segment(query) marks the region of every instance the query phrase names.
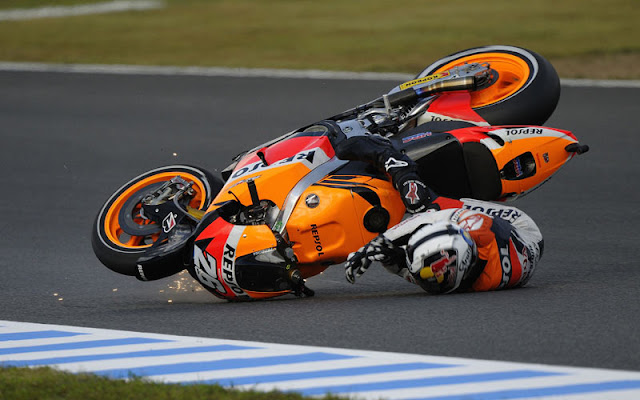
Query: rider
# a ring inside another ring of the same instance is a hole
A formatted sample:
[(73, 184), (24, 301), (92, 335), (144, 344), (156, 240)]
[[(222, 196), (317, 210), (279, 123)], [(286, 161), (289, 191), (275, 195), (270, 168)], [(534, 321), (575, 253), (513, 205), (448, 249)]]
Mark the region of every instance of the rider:
[(426, 291), (433, 294), (468, 291), (484, 291), (524, 286), (531, 277), (543, 253), (543, 237), (532, 219), (517, 208), (471, 199), (456, 200), (439, 197), (433, 201), (441, 210), (431, 209), (427, 212), (414, 215), (378, 236), (357, 251), (350, 254), (345, 265), (346, 279), (351, 283), (366, 271), (373, 261), (380, 261), (388, 271), (422, 287)]
[(336, 145), (336, 155), (343, 159), (366, 161), (390, 173), (394, 185), (400, 193), (408, 212), (416, 215), (391, 228), (348, 257), (345, 267), (346, 279), (355, 284), (355, 278), (364, 273), (373, 261), (380, 261), (387, 270), (419, 285), (429, 293), (446, 293), (454, 291), (484, 291), (524, 285), (530, 278), (543, 252), (543, 240), (539, 229), (531, 218), (516, 208), (470, 199), (456, 200), (438, 196), (421, 181), (415, 162), (394, 147), (388, 139), (375, 135), (352, 137)]

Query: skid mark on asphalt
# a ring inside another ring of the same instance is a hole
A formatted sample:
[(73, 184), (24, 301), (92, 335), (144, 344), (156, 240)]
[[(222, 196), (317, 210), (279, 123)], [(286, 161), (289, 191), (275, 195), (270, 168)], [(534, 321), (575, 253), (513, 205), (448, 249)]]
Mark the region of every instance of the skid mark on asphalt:
[(13, 9), (0, 11), (0, 21), (21, 20), (75, 16), (92, 14), (109, 13), (133, 10), (145, 10), (165, 7), (164, 1), (154, 0), (136, 0), (134, 1), (120, 0), (114, 1), (71, 6), (51, 6), (27, 9)]
[(435, 399), (449, 400), (464, 399), (486, 400), (503, 399), (640, 399), (640, 372), (564, 367), (443, 357), (227, 340), (64, 326), (0, 321), (0, 366), (50, 366), (70, 372), (88, 372), (115, 378), (125, 378), (134, 375), (161, 382), (190, 384), (195, 383), (216, 383), (242, 389), (295, 391), (307, 395), (339, 394), (364, 399), (377, 399), (381, 398), (402, 400)]

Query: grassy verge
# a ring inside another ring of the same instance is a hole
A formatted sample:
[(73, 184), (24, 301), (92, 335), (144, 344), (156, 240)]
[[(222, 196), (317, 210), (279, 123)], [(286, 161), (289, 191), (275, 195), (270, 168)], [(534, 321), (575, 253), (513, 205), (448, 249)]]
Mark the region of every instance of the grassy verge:
[[(429, 62), (457, 50), (485, 44), (511, 44), (529, 48), (549, 58), (564, 78), (640, 78), (640, 30), (638, 26), (640, 11), (636, 0), (540, 0), (527, 2), (503, 0), (427, 2), (423, 0), (387, 1), (326, 0), (321, 2), (309, 0), (167, 0), (167, 7), (162, 9), (64, 18), (0, 22), (0, 60), (78, 63), (220, 66), (371, 71), (417, 72)], [(8, 8), (24, 1), (5, 0), (0, 7)], [(30, 0), (31, 5), (43, 4), (44, 0)]]
[[(72, 374), (59, 371), (49, 368), (0, 368), (0, 400), (62, 400), (120, 400), (137, 399), (144, 400), (148, 399), (161, 400), (177, 399), (184, 400), (203, 400), (207, 399), (226, 400), (303, 400), (308, 398), (295, 393), (243, 391), (225, 389), (217, 385), (186, 385), (153, 383), (140, 379), (132, 379), (128, 381), (118, 380), (113, 380), (88, 374)], [(325, 396), (324, 400), (339, 400), (334, 396)]]
[(96, 2), (109, 1), (107, 0), (97, 0), (93, 1), (85, 0), (3, 0), (0, 3), (0, 9), (25, 9), (38, 7), (53, 6), (60, 6), (75, 5), (92, 3)]

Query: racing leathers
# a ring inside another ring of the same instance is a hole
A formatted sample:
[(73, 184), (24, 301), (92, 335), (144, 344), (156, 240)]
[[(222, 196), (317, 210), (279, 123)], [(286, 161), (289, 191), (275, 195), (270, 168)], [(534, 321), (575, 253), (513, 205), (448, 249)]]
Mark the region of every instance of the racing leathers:
[(414, 215), (389, 229), (356, 252), (350, 254), (345, 265), (346, 278), (351, 283), (366, 270), (373, 261), (380, 261), (388, 271), (400, 276), (413, 283), (419, 284), (420, 275), (408, 259), (407, 245), (414, 234), (422, 227), (444, 221), (462, 228), (475, 243), (476, 252), (471, 262), (460, 271), (464, 277), (449, 291), (486, 291), (523, 286), (529, 281), (543, 253), (543, 240), (540, 230), (532, 219), (519, 209), (499, 204), (470, 199), (455, 200), (439, 197), (433, 201), (440, 209)]
[(400, 151), (396, 149), (388, 139), (377, 135), (352, 136), (338, 144), (335, 149), (337, 155), (339, 159), (365, 161), (378, 169), (386, 171), (391, 176), (393, 185), (399, 192), (407, 211), (412, 214), (424, 211), (427, 209), (435, 195), (423, 182), (419, 176), (416, 163)]

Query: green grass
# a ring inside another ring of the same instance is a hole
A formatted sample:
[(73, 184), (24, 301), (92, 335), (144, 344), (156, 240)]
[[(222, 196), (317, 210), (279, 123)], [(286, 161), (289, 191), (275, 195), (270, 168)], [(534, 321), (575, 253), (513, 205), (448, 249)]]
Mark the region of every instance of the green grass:
[[(168, 0), (166, 8), (161, 9), (64, 18), (0, 22), (0, 60), (75, 63), (181, 65), (406, 72), (416, 73), (429, 62), (457, 50), (485, 44), (511, 44), (529, 48), (549, 58), (563, 77), (624, 78), (640, 78), (640, 30), (638, 26), (640, 11), (637, 0), (486, 0), (479, 2), (460, 0), (439, 1), (411, 0), (404, 1), (372, 0), (365, 2), (348, 0)], [(32, 5), (46, 3), (42, 0), (2, 0), (0, 8), (11, 8), (19, 4)]]
[[(243, 391), (226, 389), (216, 385), (194, 385), (162, 384), (154, 383), (138, 378), (134, 378), (127, 381), (121, 380), (113, 380), (89, 374), (72, 374), (59, 371), (49, 368), (0, 368), (0, 400), (128, 400), (132, 399), (175, 400), (299, 400), (310, 399), (294, 393)], [(339, 400), (337, 396), (324, 396), (324, 400)]]
[(93, 1), (83, 0), (0, 0), (0, 9), (23, 9), (40, 7), (51, 6), (60, 6), (73, 5), (102, 2), (110, 0), (97, 0)]

